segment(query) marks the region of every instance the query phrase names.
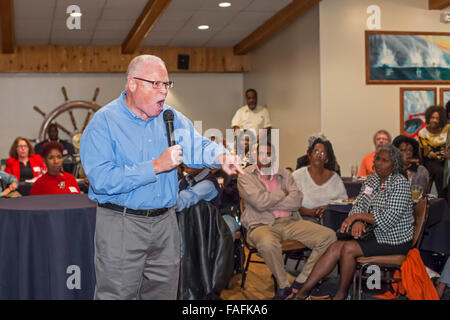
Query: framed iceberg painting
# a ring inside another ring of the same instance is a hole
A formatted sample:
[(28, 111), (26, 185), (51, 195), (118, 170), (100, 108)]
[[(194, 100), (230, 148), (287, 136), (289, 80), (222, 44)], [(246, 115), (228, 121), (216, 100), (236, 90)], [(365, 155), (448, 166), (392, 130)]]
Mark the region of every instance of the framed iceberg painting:
[(418, 133), (422, 128), (426, 126), (425, 119), (425, 110), (429, 107), (437, 104), (437, 88), (426, 88), (412, 87), (410, 88), (400, 88), (400, 123), (401, 133), (412, 138), (417, 138)]
[(366, 84), (450, 84), (450, 33), (430, 32), (403, 32), (381, 31), (365, 31), (366, 55)]
[(450, 100), (450, 88), (440, 88), (440, 103), (444, 108), (446, 105)]

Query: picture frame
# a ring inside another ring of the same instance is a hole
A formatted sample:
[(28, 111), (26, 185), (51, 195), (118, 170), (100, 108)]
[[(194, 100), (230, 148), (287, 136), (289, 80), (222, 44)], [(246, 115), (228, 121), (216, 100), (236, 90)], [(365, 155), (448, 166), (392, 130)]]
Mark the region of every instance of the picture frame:
[(450, 101), (450, 87), (448, 88), (440, 88), (440, 104), (444, 107), (445, 107), (447, 102)]
[(366, 84), (450, 84), (450, 33), (440, 32), (409, 32), (387, 31), (365, 31), (366, 69)]
[(424, 113), (428, 107), (437, 104), (437, 87), (402, 87), (400, 90), (400, 133), (412, 138), (416, 138), (421, 129), (426, 126)]

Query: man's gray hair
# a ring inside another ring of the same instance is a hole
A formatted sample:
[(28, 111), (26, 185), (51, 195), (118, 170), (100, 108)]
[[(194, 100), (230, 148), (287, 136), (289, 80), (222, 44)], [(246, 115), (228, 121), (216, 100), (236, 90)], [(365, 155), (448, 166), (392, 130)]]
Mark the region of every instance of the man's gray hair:
[(126, 90), (127, 89), (128, 83), (128, 78), (131, 77), (138, 75), (138, 70), (145, 64), (159, 64), (166, 68), (164, 61), (160, 58), (154, 55), (139, 55), (132, 59), (128, 66), (127, 71), (127, 82), (125, 86)]
[(381, 148), (376, 154), (374, 159), (376, 159), (380, 152), (384, 151), (388, 151), (390, 159), (392, 160), (393, 164), (393, 173), (396, 174), (401, 174), (407, 177), (405, 170), (403, 168), (403, 155), (401, 151), (397, 148), (391, 144), (386, 144), (381, 147)]

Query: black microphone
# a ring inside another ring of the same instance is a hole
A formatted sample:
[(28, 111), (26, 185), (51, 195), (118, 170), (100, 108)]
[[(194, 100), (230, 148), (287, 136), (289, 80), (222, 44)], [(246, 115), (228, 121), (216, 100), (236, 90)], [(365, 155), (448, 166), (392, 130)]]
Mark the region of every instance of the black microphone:
[(172, 110), (168, 109), (164, 111), (163, 115), (163, 119), (165, 123), (166, 127), (167, 135), (168, 139), (168, 143), (169, 147), (175, 145), (174, 129), (173, 122), (174, 118), (174, 114)]

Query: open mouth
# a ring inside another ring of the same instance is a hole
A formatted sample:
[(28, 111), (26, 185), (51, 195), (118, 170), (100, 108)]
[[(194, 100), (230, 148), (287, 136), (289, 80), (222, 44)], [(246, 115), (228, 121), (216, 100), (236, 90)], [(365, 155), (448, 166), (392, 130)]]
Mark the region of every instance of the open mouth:
[(157, 101), (157, 104), (158, 108), (162, 109), (164, 104), (165, 99), (164, 101), (164, 99), (162, 100)]

